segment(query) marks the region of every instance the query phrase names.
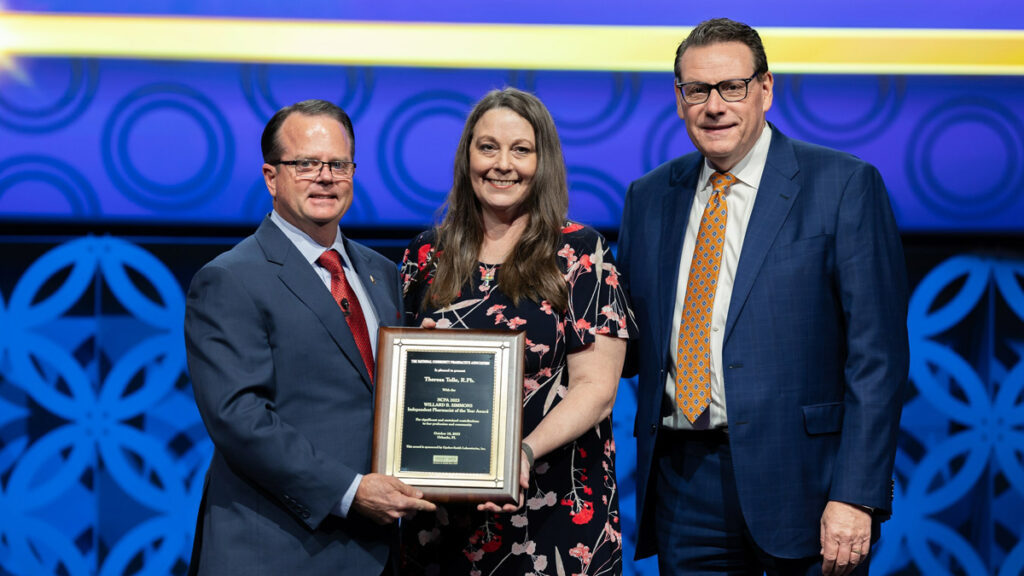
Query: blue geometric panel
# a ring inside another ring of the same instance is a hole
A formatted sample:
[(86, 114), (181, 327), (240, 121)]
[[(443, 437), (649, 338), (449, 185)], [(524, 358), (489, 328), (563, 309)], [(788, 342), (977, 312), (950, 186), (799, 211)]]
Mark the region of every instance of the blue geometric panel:
[(903, 572), (912, 564), (923, 574), (951, 573), (1017, 575), (1024, 573), (1024, 525), (1021, 521), (1024, 505), (1024, 261), (958, 255), (932, 269), (918, 285), (910, 302), (908, 324), (910, 330), (912, 395), (904, 406), (893, 519), (884, 526), (883, 539), (872, 564), (884, 572)]
[[(36, 239), (4, 238), (0, 267), (0, 493), (0, 574), (182, 574), (187, 566), (202, 480), (213, 450), (194, 404), (184, 362), (182, 323), (185, 284), (199, 266), (231, 242), (210, 244), (185, 238), (136, 244), (117, 238), (88, 236), (62, 243)], [(912, 391), (904, 407), (896, 469), (894, 513), (873, 553), (872, 574), (954, 574), (1012, 576), (1024, 574), (1024, 368), (1024, 257), (935, 256), (935, 248), (909, 245), (910, 274), (917, 279), (909, 310)], [(657, 574), (653, 560), (634, 563), (635, 444), (632, 437), (632, 417), (636, 409), (636, 380), (622, 381), (614, 411), (626, 574)], [(588, 172), (586, 184), (600, 200), (602, 174)]]
[(152, 574), (180, 573), (188, 558), (203, 475), (213, 448), (198, 417), (185, 374), (182, 321), (185, 300), (178, 281), (160, 260), (136, 245), (113, 238), (84, 237), (43, 252), (17, 279), (7, 298), (0, 297), (0, 438), (0, 566), (14, 574), (118, 574), (135, 572), (143, 565)]

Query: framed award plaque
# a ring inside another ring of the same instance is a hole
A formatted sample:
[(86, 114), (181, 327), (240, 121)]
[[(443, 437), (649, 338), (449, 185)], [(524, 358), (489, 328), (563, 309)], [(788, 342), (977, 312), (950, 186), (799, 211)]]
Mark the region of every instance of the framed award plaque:
[(525, 334), (516, 332), (381, 327), (378, 336), (373, 456), (372, 471), (395, 477), (422, 490), (426, 499), (436, 502), (493, 502), (500, 504), (519, 502), (520, 444), (521, 446), (523, 366)]

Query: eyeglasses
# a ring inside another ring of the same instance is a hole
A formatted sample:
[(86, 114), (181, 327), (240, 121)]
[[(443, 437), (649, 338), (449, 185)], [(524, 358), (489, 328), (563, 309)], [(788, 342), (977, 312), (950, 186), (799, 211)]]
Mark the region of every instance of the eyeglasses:
[(712, 91), (716, 90), (725, 102), (736, 102), (744, 100), (748, 94), (748, 84), (758, 76), (757, 71), (751, 77), (743, 79), (728, 79), (713, 85), (701, 82), (690, 82), (684, 83), (676, 82), (676, 86), (685, 102), (692, 105), (701, 104), (707, 101)]
[(287, 161), (281, 160), (276, 163), (293, 166), (296, 173), (297, 178), (304, 179), (314, 179), (318, 178), (324, 166), (329, 166), (331, 175), (337, 179), (350, 178), (353, 174), (357, 163), (346, 161), (323, 161), (315, 159), (300, 159)]

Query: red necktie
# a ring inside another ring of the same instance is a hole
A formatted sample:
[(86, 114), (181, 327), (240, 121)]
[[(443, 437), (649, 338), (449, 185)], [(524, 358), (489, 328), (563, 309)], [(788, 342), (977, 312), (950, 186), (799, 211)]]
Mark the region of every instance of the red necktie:
[(710, 370), (711, 356), (710, 335), (712, 311), (724, 244), (728, 207), (723, 196), (736, 179), (732, 174), (715, 172), (711, 178), (713, 192), (703, 213), (689, 272), (679, 335), (676, 369), (676, 402), (689, 422), (693, 423), (711, 403)]
[(339, 253), (332, 249), (324, 252), (317, 260), (318, 264), (329, 271), (331, 275), (331, 292), (334, 299), (342, 310), (359, 350), (372, 382), (374, 378), (374, 360), (366, 322), (359, 301), (346, 278)]

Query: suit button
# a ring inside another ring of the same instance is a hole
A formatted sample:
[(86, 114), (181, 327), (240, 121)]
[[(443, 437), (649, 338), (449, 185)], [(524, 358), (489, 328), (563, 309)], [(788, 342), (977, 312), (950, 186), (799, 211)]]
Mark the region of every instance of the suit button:
[(308, 519), (310, 516), (311, 515), (309, 511), (307, 510), (303, 510), (301, 514), (301, 515), (304, 519)]
[(657, 425), (653, 424), (651, 425), (650, 426), (650, 432), (652, 435), (656, 433), (657, 431)]

